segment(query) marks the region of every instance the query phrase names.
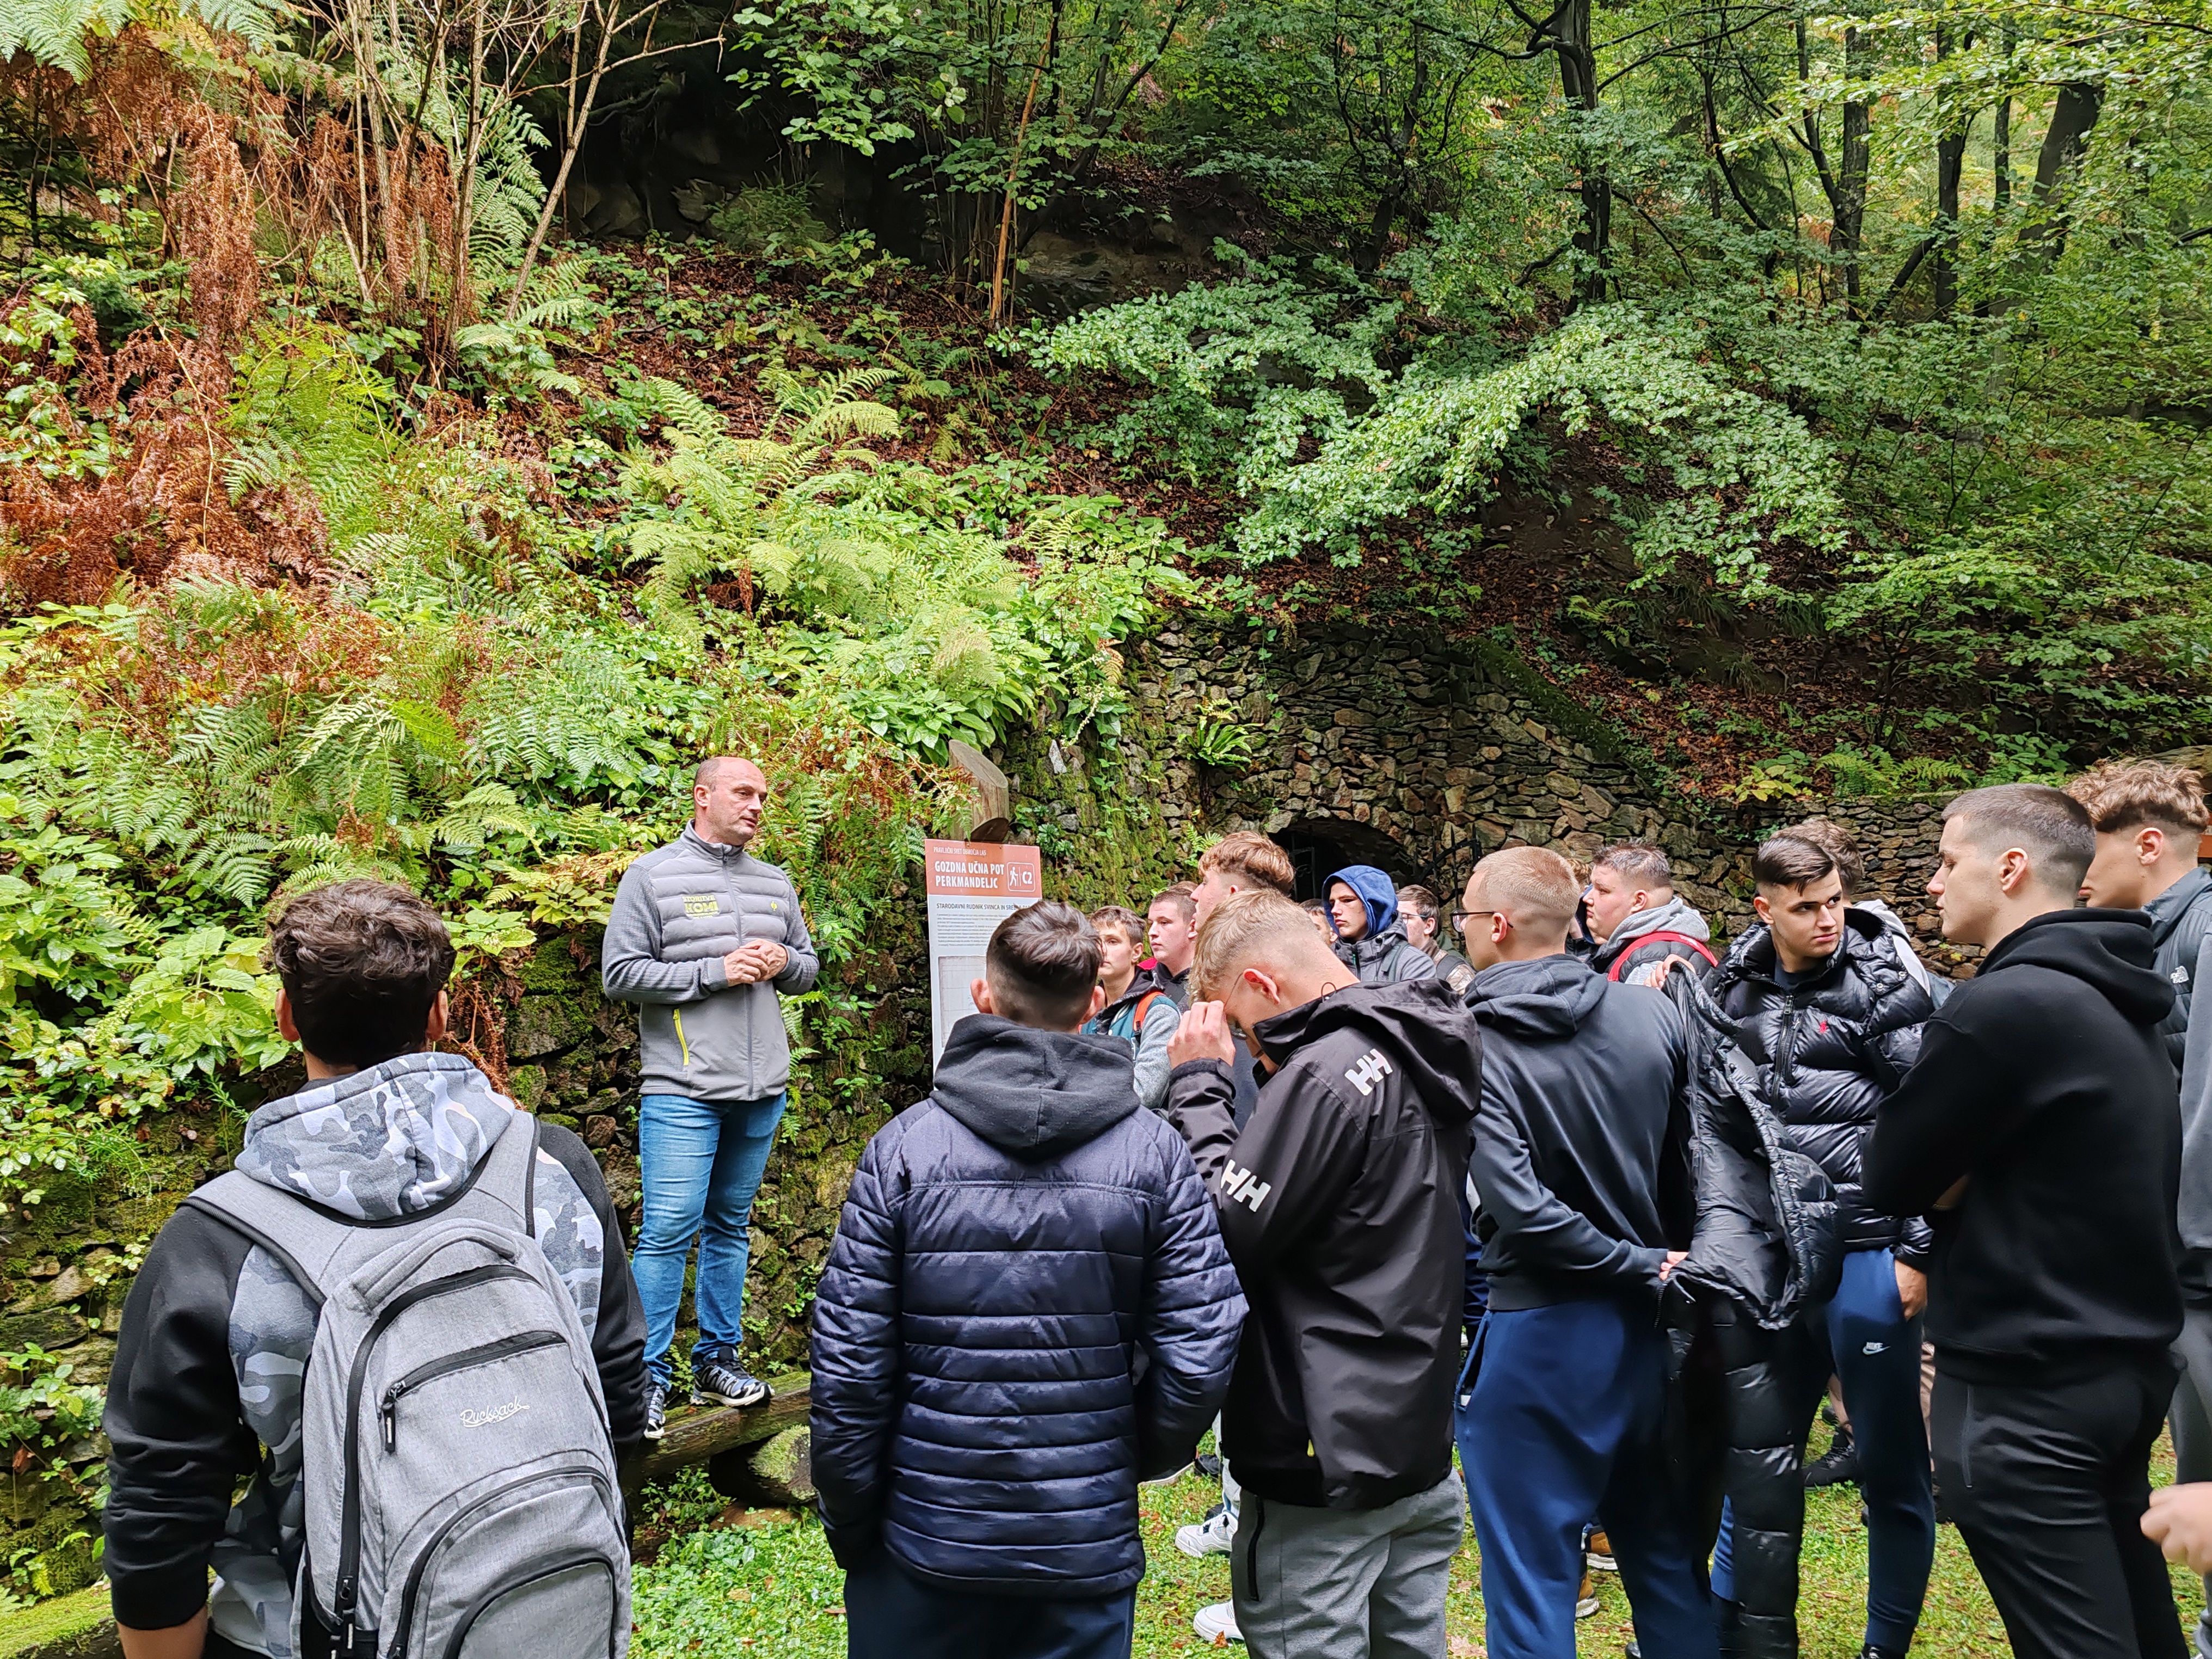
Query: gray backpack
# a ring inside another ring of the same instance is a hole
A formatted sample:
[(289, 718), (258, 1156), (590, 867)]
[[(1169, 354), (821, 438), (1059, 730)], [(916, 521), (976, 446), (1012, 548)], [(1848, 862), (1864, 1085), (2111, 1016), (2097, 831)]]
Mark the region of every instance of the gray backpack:
[(341, 1653), (360, 1659), (623, 1659), (630, 1631), (629, 1564), (617, 1475), (597, 1366), (573, 1301), (533, 1236), (537, 1120), (518, 1112), (462, 1191), (428, 1212), (386, 1222), (357, 1222), (230, 1171), (189, 1199), (274, 1255), (321, 1308), (301, 1396), (305, 1549), (294, 1595), (294, 1651), (309, 1595)]

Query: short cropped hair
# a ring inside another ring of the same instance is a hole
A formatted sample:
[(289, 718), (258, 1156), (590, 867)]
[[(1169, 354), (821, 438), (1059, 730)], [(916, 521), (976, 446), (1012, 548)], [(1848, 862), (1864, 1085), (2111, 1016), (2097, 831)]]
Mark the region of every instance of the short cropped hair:
[(1751, 870), (1755, 886), (1763, 889), (1798, 889), (1839, 871), (1834, 854), (1817, 841), (1785, 830), (1762, 841), (1753, 855)]
[(1118, 905), (1105, 905), (1091, 912), (1089, 920), (1095, 931), (1112, 927), (1120, 930), (1132, 945), (1143, 943), (1146, 936), (1143, 919), (1127, 908)]
[(1603, 847), (1592, 860), (1592, 868), (1605, 867), (1613, 870), (1641, 890), (1672, 890), (1671, 866), (1666, 854), (1656, 846), (1642, 842), (1617, 842)]
[(1425, 921), (1433, 921), (1437, 919), (1440, 908), (1438, 898), (1430, 889), (1416, 884), (1409, 884), (1398, 889), (1397, 896), (1401, 913), (1410, 911)]
[(985, 973), (998, 1014), (1018, 1025), (1052, 1030), (1072, 1030), (1087, 1013), (1103, 958), (1098, 938), (1090, 921), (1076, 908), (1058, 901), (1044, 900), (1012, 913), (995, 927), (987, 947)]
[(1811, 844), (1826, 853), (1843, 883), (1843, 896), (1848, 902), (1863, 890), (1867, 865), (1855, 838), (1845, 828), (1825, 818), (1812, 818), (1788, 827), (1779, 834)]
[(752, 765), (765, 776), (764, 769), (749, 757), (732, 755), (709, 756), (700, 761), (695, 771), (694, 786), (706, 785), (711, 787), (717, 780), (721, 770), (727, 765), (739, 763)]
[(1515, 927), (1533, 932), (1552, 928), (1564, 930), (1572, 922), (1583, 887), (1571, 862), (1558, 852), (1535, 847), (1517, 847), (1493, 852), (1476, 863), (1472, 879), (1473, 890), (1492, 908), (1504, 912)]
[(1147, 911), (1164, 903), (1170, 904), (1186, 919), (1194, 915), (1196, 908), (1192, 884), (1181, 882), (1170, 885), (1153, 897), (1147, 907)]
[(2069, 785), (2065, 792), (2087, 811), (2094, 831), (2106, 834), (2152, 825), (2179, 836), (2202, 836), (2208, 825), (2204, 778), (2196, 769), (2155, 761), (2102, 762)]
[(1287, 898), (1293, 893), (1296, 883), (1295, 870), (1288, 854), (1266, 836), (1249, 830), (1232, 832), (1201, 854), (1198, 866), (1201, 875), (1218, 870), (1229, 878), (1240, 879), (1240, 890), (1270, 888)]
[(1279, 966), (1309, 953), (1328, 950), (1316, 934), (1308, 908), (1272, 888), (1263, 887), (1236, 893), (1213, 909), (1199, 930), (1191, 977), (1196, 1000), (1218, 1000), (1226, 993), (1236, 975), (1255, 963)]
[(2030, 856), (2038, 884), (2051, 894), (2075, 895), (2096, 852), (2095, 830), (2088, 808), (2065, 791), (2042, 785), (2016, 783), (1989, 787), (1964, 793), (1951, 801), (1941, 815), (1944, 823), (1962, 822), (1970, 842), (1984, 853), (2017, 846)]
[(303, 1048), (320, 1061), (366, 1068), (423, 1047), (430, 1010), (451, 975), (456, 955), (446, 927), (428, 903), (404, 886), (367, 878), (336, 882), (299, 896), (288, 904), (272, 927), (266, 949), (267, 963), (283, 981)]

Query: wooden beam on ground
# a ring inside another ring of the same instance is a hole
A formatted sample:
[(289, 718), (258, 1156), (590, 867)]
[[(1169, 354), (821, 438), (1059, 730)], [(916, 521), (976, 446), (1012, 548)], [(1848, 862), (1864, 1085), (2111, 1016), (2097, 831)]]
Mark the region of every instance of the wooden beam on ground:
[(681, 1410), (670, 1413), (663, 1439), (647, 1443), (623, 1467), (624, 1493), (634, 1498), (645, 1485), (666, 1480), (693, 1465), (703, 1463), (721, 1453), (763, 1442), (787, 1428), (806, 1423), (811, 1408), (808, 1372), (795, 1371), (765, 1379), (772, 1389), (772, 1399), (760, 1407), (741, 1409), (718, 1407)]

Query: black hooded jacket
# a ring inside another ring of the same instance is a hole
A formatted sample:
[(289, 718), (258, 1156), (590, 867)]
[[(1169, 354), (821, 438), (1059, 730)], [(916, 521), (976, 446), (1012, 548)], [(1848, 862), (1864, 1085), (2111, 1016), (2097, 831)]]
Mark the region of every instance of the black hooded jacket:
[(1846, 909), (1839, 945), (1826, 961), (1782, 987), (1771, 933), (1763, 923), (1747, 930), (1705, 978), (1705, 988), (1733, 1024), (1738, 1047), (1757, 1069), (1762, 1096), (1783, 1119), (1793, 1146), (1820, 1165), (1835, 1189), (1840, 1246), (1846, 1251), (1889, 1248), (1912, 1265), (1925, 1267), (1930, 1243), (1928, 1227), (1915, 1216), (1901, 1218), (1869, 1206), (1861, 1196), (1860, 1146), (1881, 1101), (1894, 1091), (1918, 1054), (1921, 1029), (1936, 1008), (1929, 990), (1902, 966), (1878, 916)]
[(1483, 1030), (1483, 1079), (1473, 1137), (1471, 1178), (1482, 1203), (1478, 1222), (1492, 1308), (1505, 1311), (1602, 1296), (1658, 1306), (1667, 1249), (1688, 1248), (1692, 1221), (1687, 1167), (1686, 1057), (1681, 1018), (1667, 998), (1608, 981), (1585, 963), (1564, 954), (1496, 964), (1476, 975), (1468, 1003)]
[(1941, 1370), (1967, 1381), (2055, 1380), (2166, 1348), (2182, 1329), (2175, 1212), (2179, 1152), (2176, 1080), (2159, 1026), (2172, 1004), (2172, 988), (2154, 971), (2151, 921), (2143, 912), (2087, 908), (2036, 916), (1991, 949), (1978, 971), (1926, 1025), (1918, 1063), (1881, 1109), (1864, 1164), (1868, 1201), (1896, 1212), (1929, 1211), (1963, 1177), (1967, 1183), (1954, 1208), (1938, 1213), (1926, 1326)]
[(1251, 1309), (1224, 1419), (1228, 1455), (1237, 1481), (1278, 1502), (1371, 1510), (1434, 1486), (1450, 1472), (1452, 1389), (1458, 1365), (1465, 1241), (1459, 1207), (1482, 1056), (1475, 1021), (1440, 981), (1346, 988), (1261, 1023), (1255, 1032), (1277, 1070), (1262, 1083), (1256, 1109), (1241, 1131), (1232, 1122), (1231, 1068), (1218, 1060), (1185, 1061), (1170, 1077), (1170, 1110), (1218, 1205), (1224, 1234)]
[(1225, 1394), (1245, 1311), (1209, 1200), (1184, 1146), (1160, 1117), (1136, 1107), (1128, 1047), (1121, 1039), (1036, 1030), (977, 1013), (954, 1025), (930, 1096), (876, 1133), (854, 1175), (814, 1304), (811, 1462), (830, 1545), (848, 1567), (882, 1546), (909, 1572), (935, 1587), (1012, 1596), (1104, 1596), (1127, 1592), (1143, 1575), (1137, 1483), (1188, 1461)]

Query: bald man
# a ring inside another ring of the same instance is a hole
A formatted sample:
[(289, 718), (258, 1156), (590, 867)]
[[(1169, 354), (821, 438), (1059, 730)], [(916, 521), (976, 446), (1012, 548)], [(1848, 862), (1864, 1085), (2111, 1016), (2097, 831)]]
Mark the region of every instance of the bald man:
[[(1443, 1650), (1448, 1568), (1463, 1533), (1461, 1487), (1451, 1468), (1451, 1393), (1457, 1366), (1462, 1236), (1458, 1205), (1480, 1053), (1473, 1021), (1440, 981), (1365, 987), (1319, 936), (1304, 909), (1279, 892), (1261, 889), (1224, 897), (1208, 909), (1198, 937), (1192, 1006), (1170, 1043), (1170, 1111), (1214, 1199), (1251, 1311), (1223, 1419), (1230, 1470), (1243, 1490), (1231, 1556), (1235, 1624), (1254, 1659), (1325, 1653), (1334, 1659), (1430, 1659)], [(1266, 1076), (1248, 1121), (1236, 1123), (1231, 1061), (1241, 1041)]]
[(759, 831), (769, 791), (763, 772), (749, 758), (715, 756), (700, 763), (693, 786), (694, 819), (675, 842), (638, 858), (623, 873), (604, 939), (603, 981), (610, 998), (639, 1004), (643, 1087), (638, 1125), (644, 1206), (632, 1267), (647, 1318), (647, 1438), (661, 1437), (672, 1376), (671, 1349), (693, 1239), (701, 1240), (695, 1297), (700, 1334), (691, 1353), (694, 1405), (757, 1406), (770, 1391), (740, 1363), (744, 1286), (750, 1255), (750, 1213), (786, 1103), (791, 1060), (778, 995), (802, 993), (814, 982), (819, 964), (790, 878), (747, 850)]
[(1469, 1177), (1490, 1298), (1459, 1395), (1458, 1437), (1480, 1551), (1488, 1652), (1496, 1659), (1573, 1659), (1583, 1525), (1595, 1516), (1609, 1537), (1644, 1653), (1675, 1659), (1717, 1659), (1717, 1613), (1699, 1577), (1689, 1517), (1668, 1481), (1661, 1437), (1667, 1353), (1657, 1316), (1664, 1284), (1688, 1244), (1693, 1218), (1687, 1167), (1686, 1044), (1680, 1018), (1668, 999), (1605, 978), (1565, 950), (1581, 889), (1574, 868), (1557, 853), (1522, 847), (1495, 853), (1479, 863), (1467, 887), (1461, 921), (1474, 977), (1468, 1005), (1482, 1030), (1484, 1059)]

